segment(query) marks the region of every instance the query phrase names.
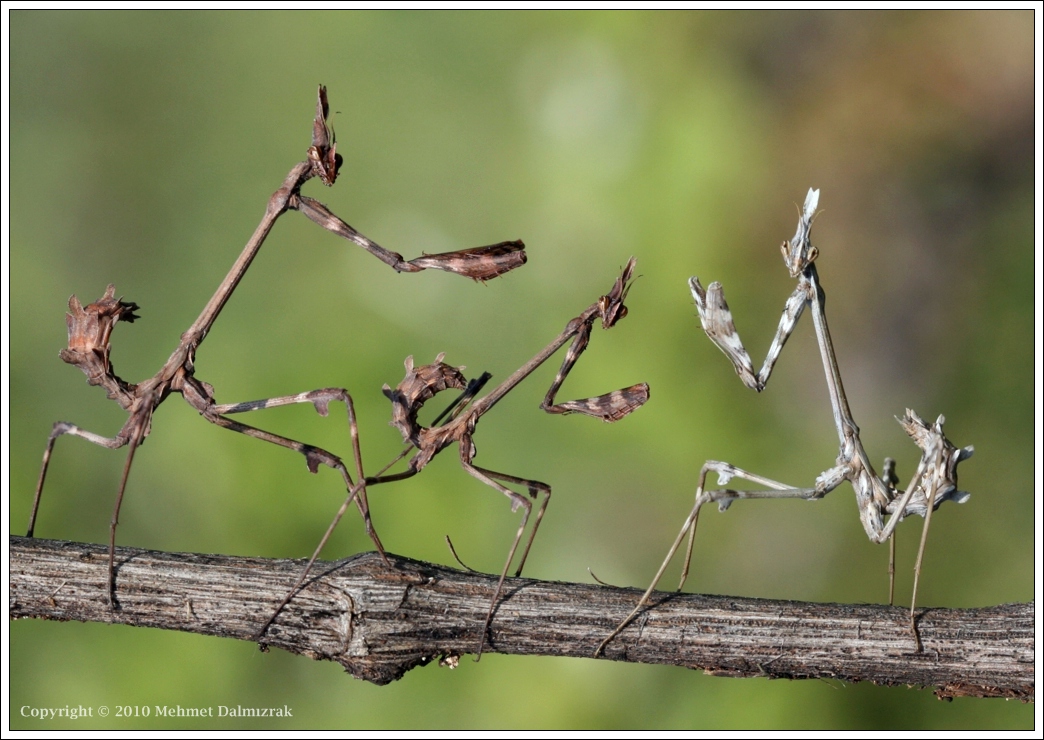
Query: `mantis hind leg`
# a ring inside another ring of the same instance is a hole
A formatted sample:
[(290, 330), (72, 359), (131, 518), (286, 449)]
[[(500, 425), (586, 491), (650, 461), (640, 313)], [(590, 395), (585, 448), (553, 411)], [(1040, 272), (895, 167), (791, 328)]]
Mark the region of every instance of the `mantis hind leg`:
[(130, 438), (122, 432), (114, 438), (107, 438), (88, 431), (68, 422), (60, 421), (54, 424), (44, 452), (41, 470), (36, 489), (27, 530), (27, 537), (33, 537), (40, 503), (51, 456), (57, 439), (61, 436), (67, 434), (79, 437), (100, 446), (115, 450), (127, 445)]
[(511, 500), (513, 511), (523, 507), (522, 519), (510, 549), (492, 598), (480, 638), (475, 662), (480, 660), (496, 605), (500, 597), (507, 574), (523, 535), (532, 509), (532, 504), (528, 499), (498, 482), (500, 480), (527, 486), (529, 495), (536, 499), (539, 491), (545, 492), (546, 496), (538, 511), (536, 519), (516, 574), (520, 574), (542, 517), (550, 498), (551, 488), (547, 484), (489, 470), (475, 466), (467, 459), (466, 451), (474, 449), (469, 438), (465, 437), (460, 444), (462, 465), (469, 474), (489, 486), (501, 492)]

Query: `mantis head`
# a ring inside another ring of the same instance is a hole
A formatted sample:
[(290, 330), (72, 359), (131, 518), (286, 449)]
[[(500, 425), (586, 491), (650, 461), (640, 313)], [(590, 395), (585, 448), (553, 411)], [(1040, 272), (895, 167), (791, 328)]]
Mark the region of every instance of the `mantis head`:
[(313, 175), (318, 177), (326, 186), (332, 186), (337, 178), (339, 168), (344, 160), (336, 151), (336, 141), (334, 132), (327, 122), (329, 108), (325, 86), (319, 86), (318, 93), (317, 110), (313, 125), (312, 143), (307, 153), (308, 159), (312, 166)]
[(819, 191), (810, 188), (803, 207), (795, 235), (791, 240), (783, 242), (781, 249), (785, 263), (792, 278), (797, 278), (811, 265), (818, 256), (818, 251), (810, 242), (809, 235), (815, 212), (818, 205)]
[(636, 263), (636, 259), (631, 257), (608, 295), (601, 296), (598, 301), (598, 308), (604, 330), (609, 329), (627, 315), (627, 309), (624, 303), (633, 279), (633, 273)]

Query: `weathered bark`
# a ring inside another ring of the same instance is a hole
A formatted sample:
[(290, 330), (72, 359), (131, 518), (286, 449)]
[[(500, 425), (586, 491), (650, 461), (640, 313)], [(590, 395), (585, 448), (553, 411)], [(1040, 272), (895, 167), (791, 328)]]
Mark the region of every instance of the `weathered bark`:
[[(715, 675), (821, 678), (934, 687), (940, 697), (964, 696), (1034, 698), (1034, 604), (1016, 604), (974, 609), (923, 609), (918, 624), (925, 651), (915, 654), (906, 610), (897, 607), (807, 603), (664, 593), (607, 648), (606, 659), (700, 668)], [(117, 611), (106, 604), (107, 548), (97, 545), (10, 536), (11, 617), (107, 622), (178, 630), (250, 640), (300, 572), (303, 561), (155, 552), (128, 548), (116, 548)], [(408, 670), (436, 659), (451, 662), (474, 650), (498, 578), (390, 556), (392, 568), (371, 552), (337, 563), (317, 563), (314, 577), (284, 610), (265, 637), (268, 644), (318, 659), (337, 660), (354, 676), (382, 685), (397, 679)], [(486, 652), (587, 657), (638, 601), (638, 590), (524, 579), (507, 579), (487, 639)]]

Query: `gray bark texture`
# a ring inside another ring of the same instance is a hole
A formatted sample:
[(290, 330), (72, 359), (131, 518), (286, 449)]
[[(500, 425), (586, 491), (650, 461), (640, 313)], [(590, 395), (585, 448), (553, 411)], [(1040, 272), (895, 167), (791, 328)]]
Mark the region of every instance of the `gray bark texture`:
[[(819, 678), (932, 687), (940, 698), (968, 696), (1034, 699), (1034, 605), (1030, 603), (970, 609), (919, 609), (918, 626), (925, 650), (916, 654), (907, 610), (898, 607), (811, 603), (683, 594), (656, 594), (651, 605), (608, 646), (603, 659), (676, 665), (732, 677)], [(128, 624), (250, 640), (299, 575), (305, 561), (157, 552), (123, 547), (116, 549), (117, 610), (106, 601), (107, 549), (99, 545), (10, 536), (10, 617)], [(436, 660), (453, 665), (463, 654), (474, 653), (498, 577), (390, 556), (390, 568), (373, 552), (335, 563), (317, 563), (311, 578), (280, 615), (265, 637), (266, 644), (317, 659), (337, 660), (353, 676), (381, 685), (394, 681), (414, 667)], [(590, 658), (601, 640), (631, 611), (641, 594), (638, 589), (508, 578), (487, 635), (486, 652)]]

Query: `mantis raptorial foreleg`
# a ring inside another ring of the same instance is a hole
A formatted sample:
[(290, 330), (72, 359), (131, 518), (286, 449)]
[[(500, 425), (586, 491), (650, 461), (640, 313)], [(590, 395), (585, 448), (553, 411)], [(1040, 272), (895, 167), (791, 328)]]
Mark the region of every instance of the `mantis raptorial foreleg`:
[(730, 360), (740, 378), (746, 386), (759, 392), (765, 388), (774, 365), (804, 310), (808, 299), (807, 292), (804, 286), (799, 286), (786, 302), (779, 326), (761, 369), (755, 377), (751, 360), (741, 341), (724, 295), (724, 290), (719, 282), (713, 282), (705, 292), (697, 277), (691, 277), (688, 284), (696, 304), (702, 327), (712, 342), (722, 350)]
[(617, 421), (635, 410), (647, 400), (647, 392), (643, 393), (643, 388), (647, 390), (646, 384), (639, 384), (598, 396), (555, 404), (555, 397), (575, 363), (588, 345), (591, 329), (591, 324), (585, 324), (570, 345), (562, 365), (540, 406), (546, 413), (557, 414), (579, 413), (609, 422)]

